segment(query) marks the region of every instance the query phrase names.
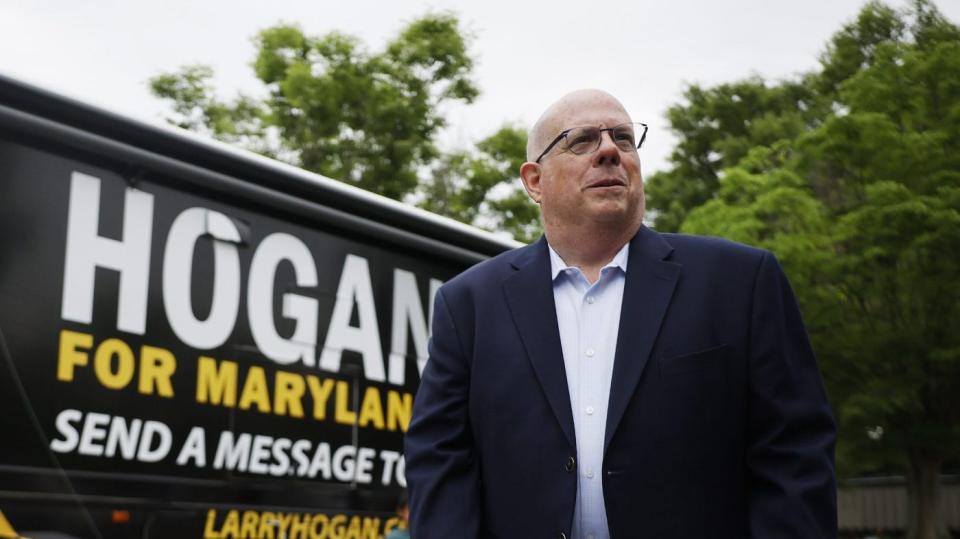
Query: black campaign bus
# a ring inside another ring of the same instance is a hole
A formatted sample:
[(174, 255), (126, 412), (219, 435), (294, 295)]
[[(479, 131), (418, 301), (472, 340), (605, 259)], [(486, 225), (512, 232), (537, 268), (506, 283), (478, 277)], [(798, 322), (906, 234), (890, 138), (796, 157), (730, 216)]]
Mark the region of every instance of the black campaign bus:
[(404, 485), (402, 443), (426, 351), (433, 295), (441, 283), (475, 263), (515, 246), (507, 240), (292, 167), (171, 129), (148, 125), (0, 76), (0, 537), (65, 538), (378, 538), (398, 524), (392, 510)]

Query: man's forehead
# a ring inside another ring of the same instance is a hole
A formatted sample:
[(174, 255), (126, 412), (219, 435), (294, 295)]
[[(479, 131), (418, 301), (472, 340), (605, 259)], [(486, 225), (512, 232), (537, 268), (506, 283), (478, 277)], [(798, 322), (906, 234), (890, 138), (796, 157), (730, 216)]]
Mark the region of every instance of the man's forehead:
[(609, 126), (630, 122), (630, 117), (618, 100), (605, 92), (595, 91), (581, 91), (565, 96), (546, 111), (547, 123), (555, 130), (561, 130), (572, 126), (605, 124)]

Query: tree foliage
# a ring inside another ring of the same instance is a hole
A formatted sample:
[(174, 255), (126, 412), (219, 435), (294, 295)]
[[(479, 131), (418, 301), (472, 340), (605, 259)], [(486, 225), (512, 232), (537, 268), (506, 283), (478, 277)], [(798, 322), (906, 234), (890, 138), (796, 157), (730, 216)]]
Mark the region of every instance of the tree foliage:
[(684, 95), (685, 104), (671, 107), (667, 113), (667, 118), (679, 141), (671, 156), (672, 169), (651, 176), (647, 184), (648, 206), (656, 216), (658, 228), (668, 230), (677, 230), (688, 212), (711, 199), (716, 193), (723, 170), (737, 164), (752, 147), (771, 146), (781, 140), (790, 140), (816, 123), (822, 105), (817, 102), (815, 92), (803, 81), (771, 85), (759, 78), (754, 78), (706, 89), (696, 85), (688, 87)]
[(518, 241), (531, 242), (543, 232), (539, 218), (539, 208), (530, 200), (517, 178), (520, 167), (525, 161), (526, 131), (519, 128), (507, 126), (478, 143), (475, 151), (454, 152), (444, 156), (432, 173), (424, 182), (422, 207), (440, 214), (447, 215), (464, 222), (477, 224), (493, 230), (507, 231)]
[(471, 103), (479, 91), (470, 78), (473, 63), (465, 36), (453, 15), (427, 15), (408, 24), (383, 50), (372, 54), (357, 38), (337, 32), (318, 37), (308, 36), (297, 25), (278, 25), (259, 32), (255, 39), (257, 53), (253, 65), (256, 76), (265, 85), (267, 97), (260, 99), (241, 95), (229, 102), (218, 98), (212, 83), (213, 71), (207, 66), (187, 66), (177, 72), (161, 74), (150, 80), (152, 92), (172, 105), (169, 122), (395, 199), (420, 202), (423, 207), (468, 223), (513, 234), (517, 239), (530, 240), (540, 233), (538, 211), (519, 190), (517, 174), (524, 150), (525, 132), (506, 126), (471, 149), (442, 154), (434, 141), (444, 126), (443, 105), (454, 102)]
[(911, 537), (935, 538), (936, 487), (925, 487), (924, 479), (960, 462), (960, 284), (960, 115), (960, 30), (925, 0), (917, 0), (903, 13), (873, 1), (829, 40), (819, 70), (794, 80), (771, 83), (756, 79), (710, 88), (689, 87), (685, 103), (672, 108), (668, 116), (681, 141), (673, 156), (673, 168), (650, 179), (650, 200), (658, 227), (726, 236), (774, 250), (781, 259), (797, 290), (841, 430), (839, 461), (842, 474), (903, 472), (908, 478), (912, 503)]
[(151, 80), (152, 91), (172, 103), (175, 114), (171, 122), (186, 128), (205, 131), (217, 137), (289, 160), (302, 167), (399, 200), (418, 186), (418, 169), (432, 162), (439, 155), (433, 140), (445, 123), (439, 109), (444, 103), (454, 101), (471, 102), (479, 92), (470, 78), (473, 62), (455, 17), (435, 14), (412, 22), (380, 52), (370, 54), (356, 38), (335, 32), (319, 37), (308, 36), (296, 25), (281, 25), (265, 29), (255, 37), (257, 54), (253, 65), (257, 78), (265, 84), (268, 96), (261, 100), (242, 96), (230, 103), (217, 100), (210, 82), (211, 69), (200, 66), (187, 67), (177, 73), (159, 75)]
[(214, 74), (209, 66), (196, 65), (183, 67), (178, 73), (161, 74), (149, 80), (153, 94), (170, 101), (174, 114), (168, 117), (167, 121), (181, 128), (206, 134), (227, 142), (268, 154), (274, 154), (265, 143), (265, 122), (269, 111), (257, 100), (241, 95), (230, 104), (217, 100), (211, 81)]

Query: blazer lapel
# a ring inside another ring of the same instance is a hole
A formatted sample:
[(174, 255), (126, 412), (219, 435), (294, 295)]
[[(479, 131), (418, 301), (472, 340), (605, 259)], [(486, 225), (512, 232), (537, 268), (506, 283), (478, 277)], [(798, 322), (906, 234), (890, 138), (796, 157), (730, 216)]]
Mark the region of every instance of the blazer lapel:
[(659, 234), (643, 226), (631, 242), (628, 258), (626, 278), (612, 377), (605, 434), (604, 451), (608, 447), (647, 363), (679, 276), (680, 265), (663, 260), (674, 250)]
[(554, 301), (549, 252), (545, 238), (525, 249), (513, 263), (514, 273), (506, 278), (503, 285), (506, 299), (526, 352), (543, 391), (563, 431), (572, 447), (576, 447), (573, 421)]

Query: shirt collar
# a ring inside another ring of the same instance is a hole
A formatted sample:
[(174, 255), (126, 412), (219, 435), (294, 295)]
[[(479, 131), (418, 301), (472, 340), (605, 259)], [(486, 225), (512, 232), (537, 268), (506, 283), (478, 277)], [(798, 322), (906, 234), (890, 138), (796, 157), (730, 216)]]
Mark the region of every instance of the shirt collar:
[[(559, 274), (572, 267), (567, 265), (556, 251), (548, 243), (548, 247), (551, 261), (551, 279), (555, 280)], [(626, 274), (629, 248), (629, 242), (627, 242), (616, 254), (610, 262), (601, 269), (601, 274), (604, 268), (616, 267), (620, 268)]]

